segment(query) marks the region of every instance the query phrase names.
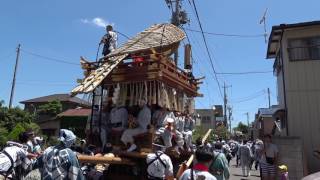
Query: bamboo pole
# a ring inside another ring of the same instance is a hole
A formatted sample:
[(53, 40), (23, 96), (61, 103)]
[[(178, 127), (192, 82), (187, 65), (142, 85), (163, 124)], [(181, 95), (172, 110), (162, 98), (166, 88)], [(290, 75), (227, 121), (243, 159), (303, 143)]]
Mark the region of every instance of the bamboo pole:
[(209, 129), (205, 135), (202, 139), (202, 144), (206, 141), (210, 134), (212, 130), (213, 129)]
[[(188, 160), (189, 161), (184, 162), (181, 164), (180, 165), (179, 169), (176, 175), (176, 179), (179, 179), (180, 177), (183, 173), (183, 172), (189, 168), (193, 161), (195, 156), (194, 155), (193, 153)], [(210, 134), (212, 130), (213, 129), (209, 129), (205, 135), (203, 136), (202, 140), (202, 144), (206, 141)]]
[(136, 165), (136, 164), (128, 159), (117, 157), (100, 157), (94, 156), (82, 155), (78, 155), (78, 160), (83, 163), (103, 164), (105, 163), (110, 164), (114, 164), (131, 165)]

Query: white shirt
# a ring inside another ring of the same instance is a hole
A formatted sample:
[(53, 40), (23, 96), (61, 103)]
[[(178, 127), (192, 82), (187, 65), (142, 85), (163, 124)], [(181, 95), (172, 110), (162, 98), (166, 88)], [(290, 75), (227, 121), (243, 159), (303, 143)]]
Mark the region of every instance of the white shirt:
[[(206, 171), (200, 171), (194, 170), (193, 174), (194, 178), (194, 180), (201, 179), (202, 179), (202, 176), (204, 180), (217, 180), (213, 175)], [(191, 178), (191, 169), (187, 169), (182, 175), (179, 179), (180, 180), (190, 180)]]
[(29, 140), (28, 142), (27, 140), (28, 152), (33, 153), (34, 149), (34, 146), (31, 140)]
[(266, 162), (266, 158), (265, 156), (273, 158), (276, 156), (279, 151), (276, 145), (271, 143), (267, 145), (266, 145), (265, 149), (266, 153), (265, 154), (263, 153), (261, 158), (261, 162), (267, 163)]
[(151, 110), (145, 105), (140, 111), (137, 118), (137, 121), (139, 125), (139, 127), (143, 129), (143, 130), (147, 130), (147, 126), (150, 124), (151, 118)]
[(116, 107), (112, 109), (110, 113), (110, 118), (111, 124), (122, 123), (122, 125), (123, 127), (127, 125), (128, 117), (128, 111), (123, 107), (121, 107), (119, 108)]
[(240, 158), (243, 159), (250, 159), (252, 157), (252, 153), (250, 148), (248, 144), (243, 144), (245, 145), (241, 145), (239, 149), (240, 153)]
[(184, 131), (192, 131), (194, 128), (195, 121), (191, 118), (185, 118), (184, 125)]
[(154, 112), (152, 119), (154, 120), (156, 128), (164, 127), (163, 126), (164, 122), (166, 118), (167, 113), (166, 111), (158, 110)]
[(109, 45), (109, 49), (111, 52), (115, 50), (117, 46), (117, 35), (116, 33), (112, 31), (108, 31), (107, 34), (106, 34), (102, 37), (102, 41), (107, 41), (108, 37), (109, 36), (110, 36)]
[[(19, 147), (15, 146), (10, 146), (3, 149), (9, 154), (12, 159), (14, 163), (14, 167), (16, 167), (16, 165), (19, 165), (19, 161), (22, 160), (27, 157), (27, 151)], [(11, 166), (11, 162), (10, 160), (5, 154), (1, 153), (0, 154), (0, 171), (8, 171)]]
[[(161, 154), (160, 158), (166, 166), (166, 167), (159, 161), (161, 160), (156, 160), (147, 167), (147, 170), (148, 174), (152, 176), (161, 178), (162, 177), (169, 176), (173, 176), (173, 166), (170, 157), (160, 151), (157, 151), (158, 154)], [(146, 160), (148, 165), (148, 163), (149, 163), (156, 158), (156, 157), (155, 153), (151, 153), (149, 155), (148, 153)]]
[(177, 120), (173, 112), (168, 112), (167, 110), (163, 123), (163, 127), (168, 124), (167, 119), (170, 118), (174, 119), (174, 124), (177, 125)]
[(184, 116), (183, 116), (176, 117), (177, 121), (176, 119), (177, 125), (177, 130), (181, 131), (179, 132), (184, 132), (185, 121), (185, 117)]

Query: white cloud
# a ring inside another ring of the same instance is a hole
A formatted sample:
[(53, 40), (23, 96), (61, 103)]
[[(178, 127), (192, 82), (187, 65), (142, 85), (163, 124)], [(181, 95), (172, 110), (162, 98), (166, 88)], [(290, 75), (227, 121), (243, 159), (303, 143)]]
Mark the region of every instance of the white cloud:
[(87, 19), (87, 18), (79, 20), (84, 24), (88, 24), (93, 25), (98, 27), (102, 27), (104, 28), (108, 25), (114, 25), (114, 23), (111, 23), (106, 20), (102, 19), (104, 18), (98, 17), (96, 17), (92, 19)]

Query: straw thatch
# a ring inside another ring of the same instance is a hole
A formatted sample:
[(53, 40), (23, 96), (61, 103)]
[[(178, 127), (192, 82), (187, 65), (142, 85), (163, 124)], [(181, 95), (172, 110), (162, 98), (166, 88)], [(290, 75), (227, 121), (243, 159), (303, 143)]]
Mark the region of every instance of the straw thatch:
[(175, 26), (171, 24), (156, 24), (145, 30), (141, 32), (105, 57), (103, 58), (105, 61), (102, 65), (95, 70), (91, 72), (89, 76), (84, 79), (81, 83), (70, 92), (74, 95), (80, 93), (88, 93), (93, 91), (110, 73), (121, 61), (131, 54), (134, 54), (140, 52), (146, 51), (165, 46), (169, 46), (179, 42), (185, 38), (185, 34), (182, 30)]

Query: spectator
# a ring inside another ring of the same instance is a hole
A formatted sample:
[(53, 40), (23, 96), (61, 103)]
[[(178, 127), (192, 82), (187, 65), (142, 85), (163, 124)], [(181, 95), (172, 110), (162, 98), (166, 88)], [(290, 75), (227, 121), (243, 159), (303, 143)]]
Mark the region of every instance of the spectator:
[(41, 176), (43, 180), (59, 179), (78, 180), (82, 180), (84, 179), (76, 154), (69, 148), (75, 143), (76, 137), (72, 131), (61, 128), (59, 138), (60, 144), (53, 146), (49, 147), (44, 151), (43, 155), (39, 157), (34, 167), (32, 168), (40, 168)]
[(161, 148), (165, 149), (165, 147), (160, 145), (154, 144), (153, 145), (153, 150), (154, 152), (147, 155), (146, 161), (147, 163), (147, 173), (148, 179), (154, 179), (152, 180), (161, 179), (165, 179), (172, 180), (174, 179), (173, 172), (173, 166), (170, 157), (165, 154), (164, 153), (161, 149)]
[(27, 146), (22, 144), (26, 144), (28, 140), (28, 135), (27, 137), (25, 133), (20, 133), (19, 138), (20, 143), (15, 142), (11, 141), (8, 141), (5, 148), (0, 152), (0, 179), (23, 179), (24, 175), (30, 170), (31, 163), (32, 163), (30, 159), (36, 157), (36, 155), (27, 152)]
[(189, 169), (184, 172), (180, 178), (180, 180), (188, 180), (192, 179), (196, 180), (200, 179), (211, 180), (216, 180), (216, 179), (213, 175), (208, 172), (209, 170), (208, 168), (211, 162), (212, 162), (213, 156), (212, 152), (208, 151), (208, 149), (202, 146), (201, 145), (196, 151), (195, 155), (197, 162), (193, 167), (192, 169)]
[(212, 162), (209, 168), (209, 172), (215, 176), (217, 180), (222, 180), (229, 179), (230, 176), (228, 164), (226, 157), (222, 151), (222, 144), (218, 142), (215, 145), (214, 157)]
[(242, 169), (242, 172), (243, 176), (247, 177), (250, 176), (250, 169), (249, 167), (251, 163), (251, 161), (253, 157), (251, 150), (248, 144), (247, 145), (247, 140), (243, 140), (243, 144), (241, 145), (239, 149), (240, 161)]
[(286, 165), (281, 165), (278, 167), (280, 171), (280, 174), (281, 180), (289, 180), (288, 169)]
[(264, 138), (264, 146), (260, 163), (262, 178), (265, 180), (274, 180), (276, 177), (276, 167), (278, 155), (278, 149), (276, 145), (272, 143), (271, 135), (265, 135)]

